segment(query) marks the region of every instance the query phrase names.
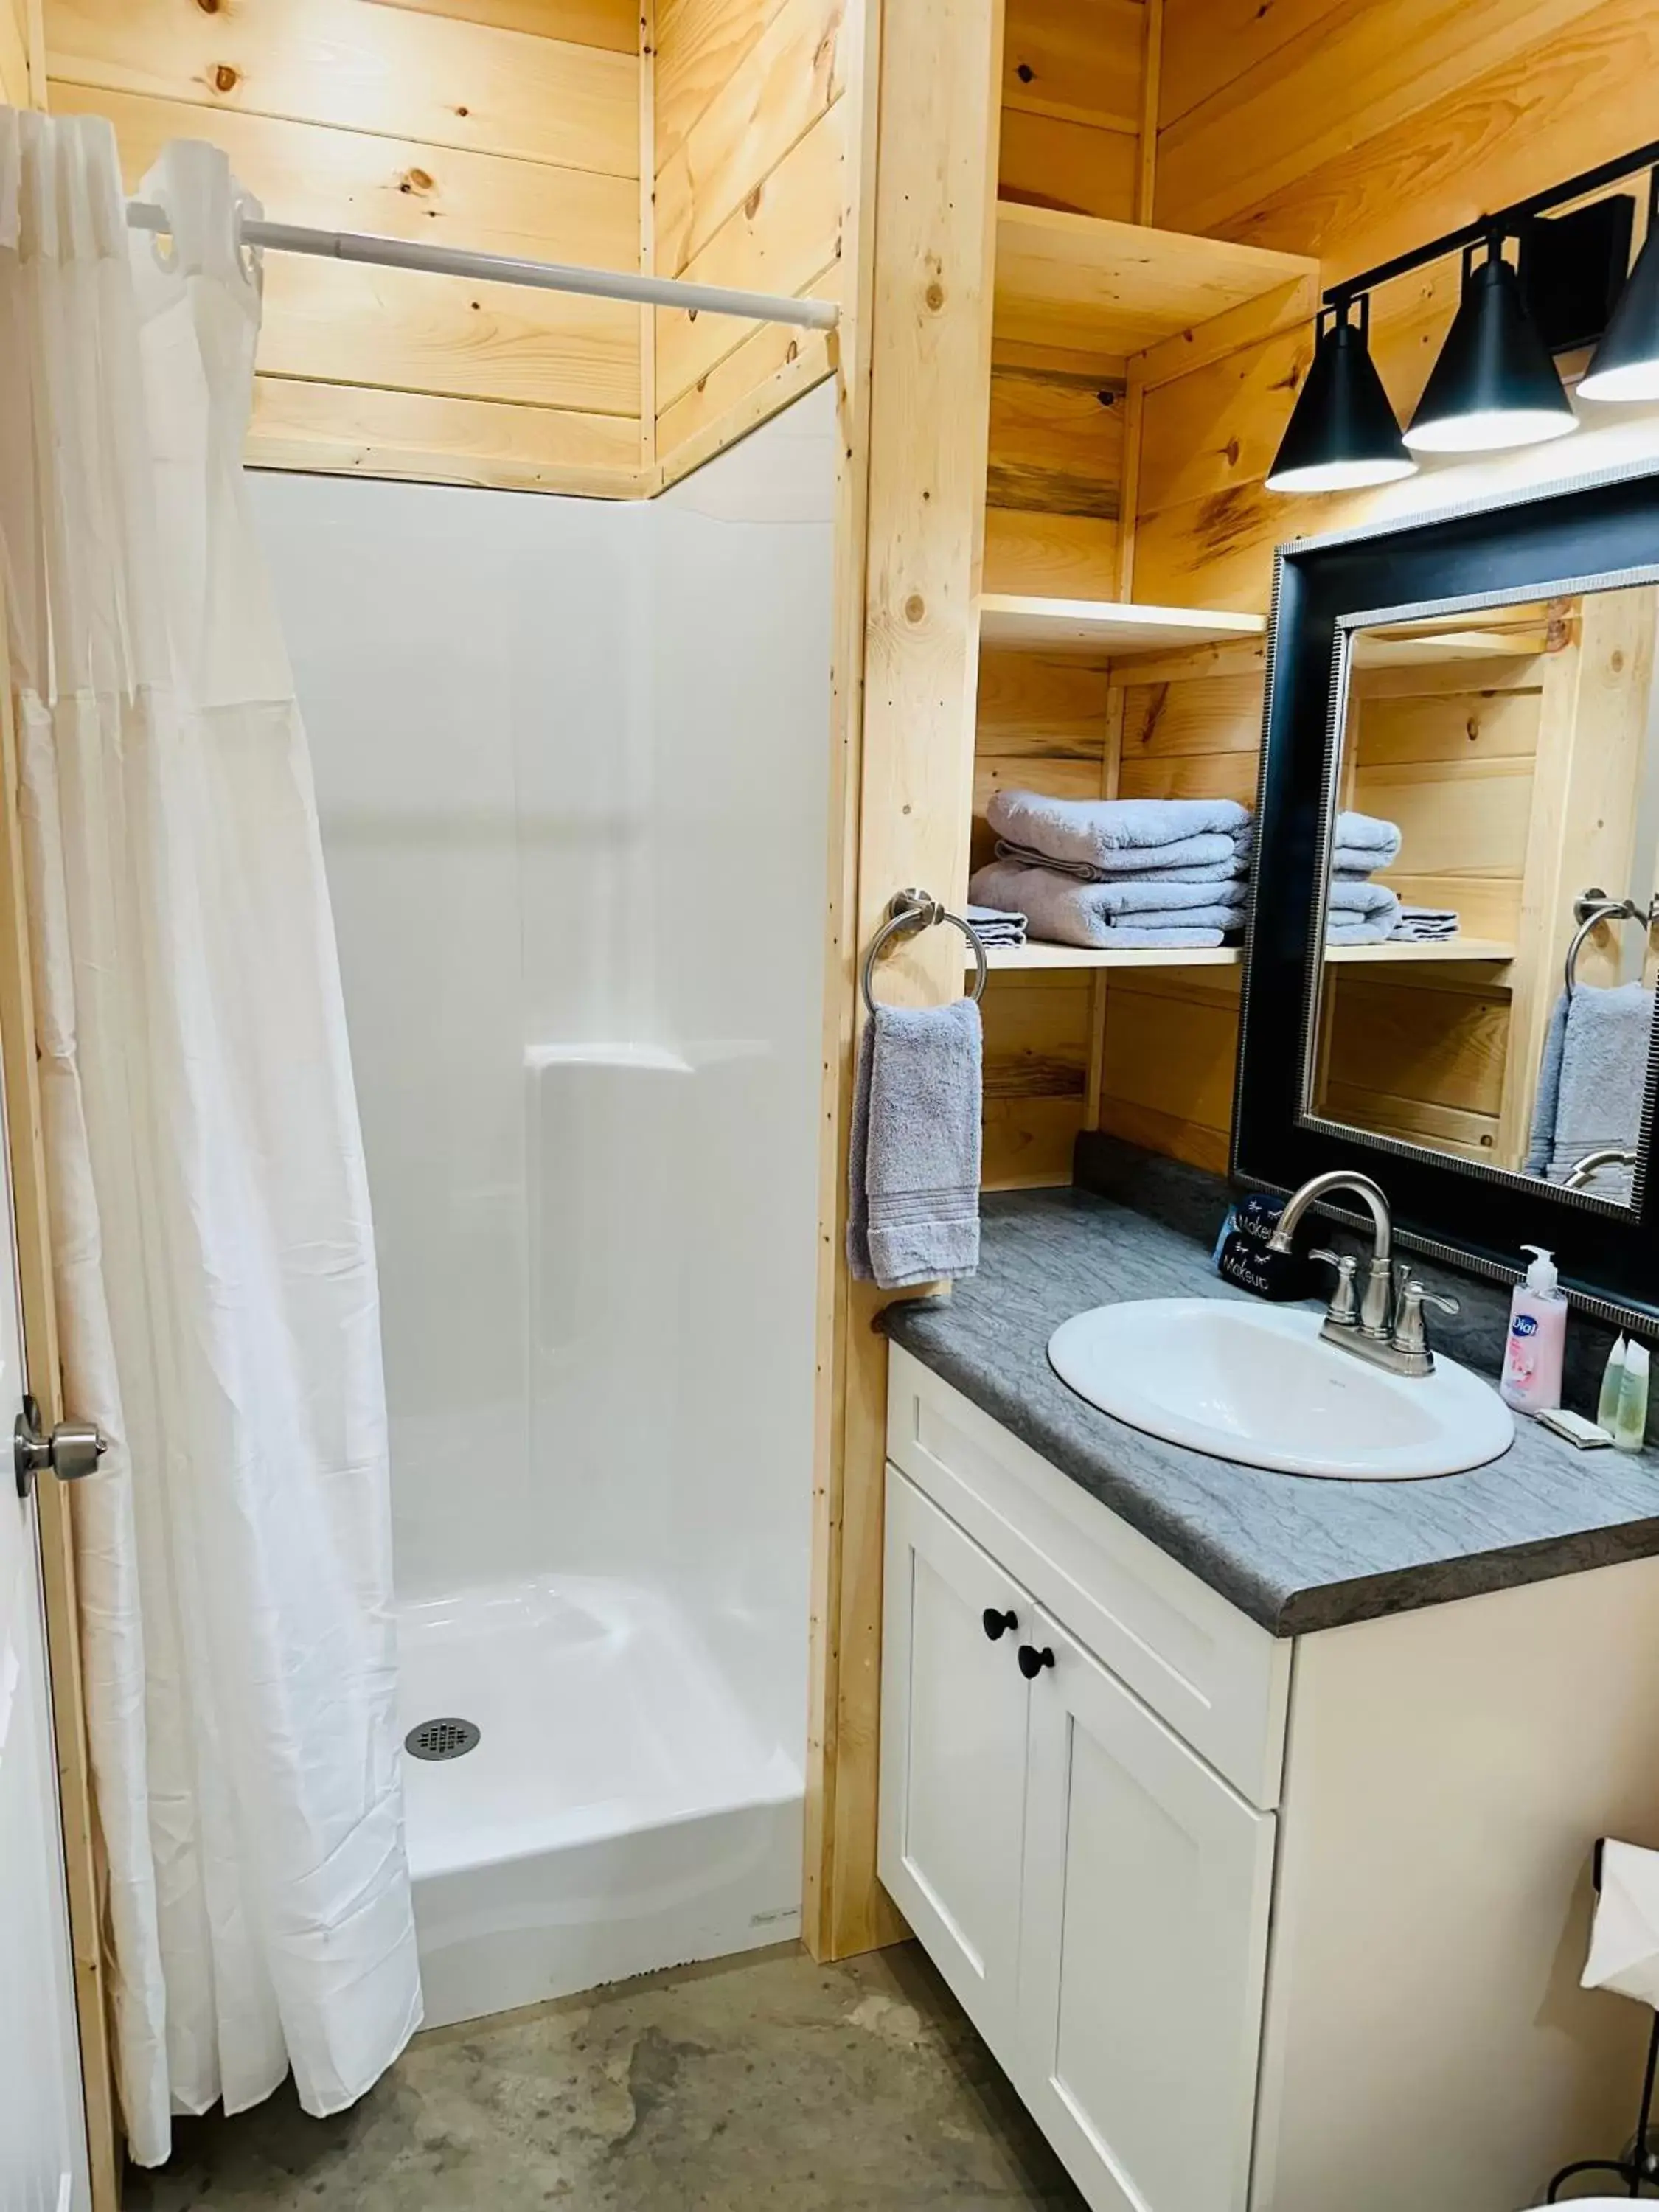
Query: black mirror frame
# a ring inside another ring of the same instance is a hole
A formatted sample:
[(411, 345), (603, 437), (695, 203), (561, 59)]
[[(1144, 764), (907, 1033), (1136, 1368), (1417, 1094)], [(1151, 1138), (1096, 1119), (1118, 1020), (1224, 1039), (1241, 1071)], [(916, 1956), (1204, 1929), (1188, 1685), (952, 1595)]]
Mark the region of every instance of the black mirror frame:
[(1519, 1278), (1522, 1238), (1552, 1247), (1574, 1302), (1613, 1322), (1659, 1329), (1659, 1174), (1646, 1172), (1659, 1083), (1659, 1053), (1650, 1056), (1632, 1203), (1629, 1207), (1318, 1119), (1304, 1111), (1304, 1069), (1323, 933), (1322, 860), (1328, 829), (1334, 750), (1342, 726), (1343, 618), (1459, 601), (1490, 603), (1659, 580), (1659, 464), (1644, 463), (1437, 513), (1292, 543), (1276, 551), (1251, 903), (1245, 951), (1231, 1149), (1232, 1174), (1243, 1183), (1285, 1193), (1328, 1168), (1363, 1168), (1384, 1184), (1405, 1243), (1503, 1280)]

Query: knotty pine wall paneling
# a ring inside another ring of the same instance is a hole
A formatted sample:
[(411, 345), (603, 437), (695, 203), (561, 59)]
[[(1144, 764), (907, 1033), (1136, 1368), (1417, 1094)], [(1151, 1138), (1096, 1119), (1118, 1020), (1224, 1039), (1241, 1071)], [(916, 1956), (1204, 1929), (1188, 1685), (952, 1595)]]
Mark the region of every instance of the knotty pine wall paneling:
[(1137, 204), (1149, 21), (1148, 0), (1008, 0), (1006, 19), (999, 187), (1001, 198), (1124, 221), (1144, 219)]
[(44, 54), (40, 0), (0, 0), (0, 103), (21, 108), (45, 105)]
[[(537, 258), (631, 269), (639, 256), (640, 63), (635, 11), (610, 0), (44, 0), (50, 103), (56, 112), (101, 112), (113, 123), (130, 190), (170, 137), (202, 137), (224, 148), (239, 177), (276, 218)], [(270, 465), (335, 468), (616, 495), (640, 489), (640, 315), (628, 305), (270, 255), (250, 459)]]
[[(854, 210), (848, 154), (860, 110), (860, 87), (848, 84), (862, 46), (865, 0), (657, 0), (653, 58), (653, 252), (656, 273), (694, 282), (836, 301), (843, 297), (842, 265)], [(711, 444), (751, 427), (830, 372), (833, 357), (829, 335), (782, 325), (757, 326), (732, 318), (659, 309), (656, 316), (655, 434), (657, 459), (668, 480), (704, 457)]]

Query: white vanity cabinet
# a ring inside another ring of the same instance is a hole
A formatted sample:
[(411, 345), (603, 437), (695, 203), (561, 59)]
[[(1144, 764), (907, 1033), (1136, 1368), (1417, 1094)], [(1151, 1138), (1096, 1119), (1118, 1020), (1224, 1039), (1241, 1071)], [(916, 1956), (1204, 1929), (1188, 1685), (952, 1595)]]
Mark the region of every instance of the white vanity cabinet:
[(1568, 2158), (1618, 2150), (1632, 2112), (1648, 2020), (1638, 2007), (1573, 1987), (1587, 1917), (1589, 1846), (1598, 1832), (1659, 1840), (1659, 1560), (1644, 1559), (1294, 1638), (1273, 1637), (896, 1346), (890, 1391), (878, 1869), (883, 1881), (1097, 2212), (1516, 2212)]
[[(1284, 1722), (1274, 1642), (1044, 1464), (1026, 1518), (1042, 1526), (1046, 1552), (1001, 1517), (1017, 1501), (999, 1482), (1024, 1449), (903, 1354), (896, 1354), (885, 1557), (880, 1875), (1094, 2204), (1152, 2212), (1243, 2212), (1247, 2203), (1275, 1818), (1206, 1762), (1149, 1704), (1145, 1691), (1215, 1714), (1208, 1690), (1237, 1668), (1258, 1692), (1252, 1727), (1236, 1711), (1226, 1747), (1269, 1799)], [(1143, 1678), (1140, 1694), (1072, 1632), (1080, 1626), (1128, 1659)], [(924, 1481), (956, 1505), (972, 1535), (921, 1487)]]

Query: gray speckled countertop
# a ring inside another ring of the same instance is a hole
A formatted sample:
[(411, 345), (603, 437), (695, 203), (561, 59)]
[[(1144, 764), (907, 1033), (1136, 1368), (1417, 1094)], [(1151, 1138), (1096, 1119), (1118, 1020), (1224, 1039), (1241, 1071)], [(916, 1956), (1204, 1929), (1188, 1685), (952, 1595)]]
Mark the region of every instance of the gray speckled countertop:
[(1047, 1364), (1046, 1341), (1060, 1321), (1089, 1308), (1124, 1300), (1192, 1295), (1244, 1297), (1213, 1273), (1208, 1243), (1195, 1239), (1201, 1210), (1212, 1239), (1225, 1200), (1218, 1182), (1210, 1206), (1183, 1207), (1181, 1225), (1076, 1188), (988, 1196), (984, 1202), (981, 1267), (946, 1300), (896, 1304), (884, 1316), (890, 1338), (1273, 1634), (1291, 1636), (1659, 1553), (1659, 1451), (1581, 1453), (1522, 1418), (1508, 1454), (1480, 1469), (1424, 1481), (1369, 1483), (1302, 1478), (1254, 1470), (1160, 1441), (1103, 1414), (1062, 1383)]

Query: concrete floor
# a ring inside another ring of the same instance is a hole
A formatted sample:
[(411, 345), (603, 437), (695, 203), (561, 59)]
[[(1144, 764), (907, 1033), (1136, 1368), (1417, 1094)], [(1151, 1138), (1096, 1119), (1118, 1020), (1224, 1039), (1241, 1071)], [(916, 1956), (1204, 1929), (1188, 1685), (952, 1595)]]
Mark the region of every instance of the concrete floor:
[(1083, 2203), (930, 1965), (913, 1945), (821, 1968), (793, 1946), (617, 1984), (599, 1993), (422, 2035), (375, 2091), (349, 2112), (322, 2122), (302, 2115), (288, 2091), (247, 2114), (175, 2122), (175, 2154), (167, 2168), (129, 2175), (125, 2212), (185, 2212), (185, 2208), (258, 2207), (258, 2212), (454, 2212), (474, 2206), (498, 2212), (876, 2212), (876, 2209), (1083, 2212)]

